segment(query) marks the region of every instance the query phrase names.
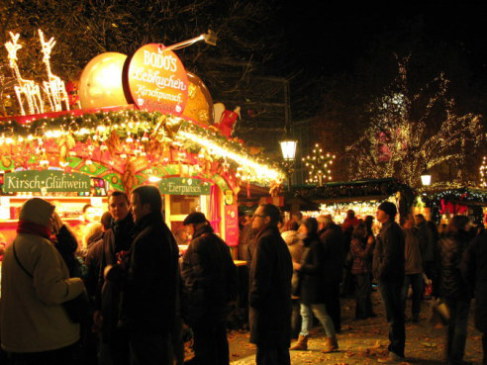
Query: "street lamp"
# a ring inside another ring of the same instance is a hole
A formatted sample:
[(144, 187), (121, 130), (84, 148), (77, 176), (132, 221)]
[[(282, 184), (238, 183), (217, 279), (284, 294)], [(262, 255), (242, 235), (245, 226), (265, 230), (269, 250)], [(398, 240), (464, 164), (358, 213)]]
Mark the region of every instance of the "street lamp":
[(297, 145), (298, 141), (288, 138), (283, 139), (285, 140), (280, 141), (281, 150), (284, 161), (283, 166), (285, 170), (287, 177), (288, 187), (288, 191), (292, 190), (291, 189), (291, 176), (294, 170), (294, 165)]
[(425, 172), (421, 176), (421, 181), (423, 186), (427, 186), (431, 185), (431, 175)]

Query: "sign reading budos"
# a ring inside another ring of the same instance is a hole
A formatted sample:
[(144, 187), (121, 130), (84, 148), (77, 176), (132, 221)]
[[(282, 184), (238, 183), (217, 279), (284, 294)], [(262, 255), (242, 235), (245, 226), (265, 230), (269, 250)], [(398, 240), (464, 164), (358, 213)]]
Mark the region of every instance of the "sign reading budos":
[(127, 70), (124, 74), (129, 93), (127, 96), (138, 108), (153, 111), (169, 112), (175, 115), (181, 115), (184, 110), (188, 97), (188, 86), (189, 84), (186, 72), (182, 63), (176, 55), (172, 51), (168, 50), (161, 44), (152, 43), (145, 45), (137, 50), (126, 64)]

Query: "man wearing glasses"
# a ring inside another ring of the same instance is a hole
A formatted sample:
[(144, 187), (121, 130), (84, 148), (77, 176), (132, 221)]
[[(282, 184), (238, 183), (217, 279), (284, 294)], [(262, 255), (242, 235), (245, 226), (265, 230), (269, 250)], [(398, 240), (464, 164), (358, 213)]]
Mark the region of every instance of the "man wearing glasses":
[(292, 263), (289, 251), (279, 232), (277, 225), (280, 219), (280, 212), (278, 208), (270, 203), (258, 207), (252, 218), (252, 227), (256, 232), (256, 239), (254, 248), (251, 254), (249, 285), (250, 322), (250, 342), (257, 345), (256, 365), (290, 365), (290, 360), (289, 350), (291, 333), (290, 325), (291, 311), (291, 291)]

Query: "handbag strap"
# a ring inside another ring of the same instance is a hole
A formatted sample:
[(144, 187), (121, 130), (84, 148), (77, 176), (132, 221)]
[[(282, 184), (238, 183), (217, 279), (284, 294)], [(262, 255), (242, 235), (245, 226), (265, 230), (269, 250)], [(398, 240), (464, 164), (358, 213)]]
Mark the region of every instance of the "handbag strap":
[(27, 270), (21, 263), (18, 257), (15, 247), (15, 240), (12, 246), (13, 246), (14, 258), (15, 256), (16, 261), (19, 266), (26, 274), (27, 275), (31, 278), (33, 278), (33, 275), (28, 271)]

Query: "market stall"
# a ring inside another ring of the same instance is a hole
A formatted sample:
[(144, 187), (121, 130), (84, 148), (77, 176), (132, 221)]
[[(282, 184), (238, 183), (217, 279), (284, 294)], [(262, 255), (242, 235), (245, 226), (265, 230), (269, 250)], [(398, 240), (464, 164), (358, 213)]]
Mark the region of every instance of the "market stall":
[[(230, 136), (214, 122), (213, 104), (208, 90), (197, 76), (187, 72), (176, 55), (159, 44), (150, 44), (142, 47), (129, 57), (111, 52), (97, 56), (85, 67), (79, 81), (80, 109), (74, 109), (78, 103), (47, 103), (48, 95), (35, 94), (16, 94), (22, 115), (0, 117), (0, 232), (9, 242), (14, 234), (20, 205), (31, 196), (40, 196), (55, 203), (62, 217), (75, 227), (83, 222), (82, 211), (84, 206), (92, 205), (100, 216), (105, 208), (107, 194), (114, 190), (129, 192), (138, 185), (153, 184), (159, 187), (164, 200), (164, 217), (169, 227), (177, 234), (186, 215), (193, 211), (201, 211), (207, 216), (215, 230), (231, 246), (238, 245), (238, 216), (237, 199), (241, 186), (254, 182), (267, 186), (279, 184), (284, 175), (261, 159), (248, 153), (243, 142)], [(12, 36), (9, 49), (18, 43), (18, 35)], [(59, 92), (49, 96), (57, 96), (64, 100)], [(18, 56), (9, 53), (10, 59)]]
[(423, 214), (427, 220), (431, 220), (438, 225), (446, 225), (454, 215), (465, 215), (469, 217), (471, 222), (476, 225), (481, 225), (486, 221), (487, 213), (487, 189), (483, 188), (451, 183), (439, 183), (421, 188), (414, 202), (414, 212)]
[[(355, 214), (358, 219), (363, 219), (368, 215), (375, 217), (378, 205), (383, 201), (387, 200), (396, 204), (400, 214), (405, 214), (411, 206), (413, 197), (412, 189), (392, 178), (386, 178), (384, 179), (375, 179), (345, 182), (336, 182), (326, 183), (321, 186), (311, 186), (295, 187), (290, 195), (286, 196), (287, 207), (291, 212), (302, 211), (304, 215), (314, 216), (322, 214), (330, 214), (337, 224), (341, 224), (345, 219), (348, 210), (354, 210)], [(307, 211), (305, 207), (313, 207), (314, 204), (317, 208)]]

